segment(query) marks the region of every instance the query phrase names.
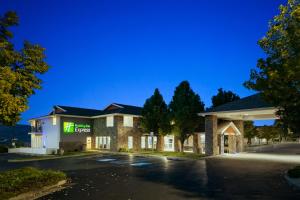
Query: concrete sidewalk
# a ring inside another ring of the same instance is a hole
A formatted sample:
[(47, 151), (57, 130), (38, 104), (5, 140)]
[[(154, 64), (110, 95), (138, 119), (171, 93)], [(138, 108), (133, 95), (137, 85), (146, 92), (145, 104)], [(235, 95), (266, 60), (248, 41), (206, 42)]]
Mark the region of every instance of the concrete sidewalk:
[(291, 155), (286, 154), (282, 155), (284, 154), (264, 153), (239, 153), (237, 154), (225, 154), (217, 156), (218, 157), (234, 159), (247, 160), (258, 160), (276, 162), (287, 163), (300, 164), (300, 155), (290, 154)]

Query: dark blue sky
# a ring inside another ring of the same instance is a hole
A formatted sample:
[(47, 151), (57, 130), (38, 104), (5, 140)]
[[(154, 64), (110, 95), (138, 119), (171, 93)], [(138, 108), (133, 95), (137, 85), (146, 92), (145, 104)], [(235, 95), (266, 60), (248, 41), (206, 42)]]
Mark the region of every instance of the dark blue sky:
[(242, 97), (255, 93), (243, 87), (242, 83), (249, 78), (249, 72), (256, 64), (256, 60), (264, 55), (257, 44), (258, 40), (266, 33), (269, 20), (278, 13), (278, 6), (286, 2), (281, 0), (217, 0), (213, 1), (209, 0), (134, 0), (80, 0), (28, 0), (24, 1), (16, 0), (0, 0), (0, 14), (8, 10), (16, 10), (20, 18), (20, 25), (15, 30), (15, 41), (19, 47), (24, 39), (37, 43), (46, 48), (47, 62), (51, 65), (51, 69), (43, 77), (43, 89), (38, 91), (30, 99), (30, 109), (23, 114), (21, 123), (25, 123), (29, 118), (47, 114), (53, 105), (65, 105), (100, 109), (113, 102), (142, 106), (145, 101), (153, 92), (157, 86), (168, 103), (172, 97), (174, 89), (182, 80), (188, 80), (194, 90), (200, 95), (206, 106), (211, 106), (211, 96), (215, 94), (220, 87), (234, 91)]

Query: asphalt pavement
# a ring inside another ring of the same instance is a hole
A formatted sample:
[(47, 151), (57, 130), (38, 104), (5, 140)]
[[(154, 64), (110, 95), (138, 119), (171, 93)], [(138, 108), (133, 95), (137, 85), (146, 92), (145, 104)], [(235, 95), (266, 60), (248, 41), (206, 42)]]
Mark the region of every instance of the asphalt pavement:
[(285, 171), (297, 164), (285, 163), (275, 161), (271, 162), (267, 160), (235, 159), (219, 157), (208, 158), (201, 160), (169, 160), (165, 158), (160, 158), (120, 155), (102, 155), (52, 160), (37, 161), (20, 163), (7, 163), (5, 159), (10, 158), (18, 155), (10, 155), (6, 154), (0, 156), (0, 170), (30, 166), (41, 168), (63, 170), (71, 179), (71, 184), (65, 189), (43, 197), (40, 199), (70, 199), (74, 200), (101, 199), (107, 199), (111, 200), (116, 199), (162, 199), (166, 200), (171, 199), (274, 199), (300, 199), (300, 191), (290, 187), (284, 178)]

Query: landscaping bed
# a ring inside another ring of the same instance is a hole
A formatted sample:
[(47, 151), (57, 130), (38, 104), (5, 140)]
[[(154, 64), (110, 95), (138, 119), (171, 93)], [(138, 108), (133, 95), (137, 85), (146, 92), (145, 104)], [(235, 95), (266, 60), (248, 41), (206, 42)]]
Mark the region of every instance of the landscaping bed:
[(133, 154), (137, 155), (152, 156), (156, 156), (173, 157), (185, 158), (192, 159), (200, 159), (206, 156), (203, 154), (190, 153), (184, 152), (163, 152), (154, 150), (154, 151), (149, 150), (145, 151), (131, 151), (120, 149), (122, 150), (119, 150), (120, 153)]
[(50, 186), (58, 183), (59, 181), (66, 180), (66, 176), (63, 172), (51, 170), (42, 170), (30, 167), (25, 167), (27, 168), (23, 168), (1, 172), (0, 175), (0, 199), (8, 199), (19, 195), (28, 192), (37, 191), (42, 188), (46, 186)]
[(290, 178), (299, 178), (300, 180), (300, 166), (296, 166), (295, 168), (288, 170), (288, 172), (287, 173)]
[(68, 152), (62, 155), (34, 155), (27, 157), (17, 158), (8, 160), (8, 162), (24, 162), (35, 161), (46, 160), (57, 159), (66, 158), (75, 157), (91, 155), (95, 155), (99, 153), (100, 152), (94, 151), (85, 151), (83, 152)]

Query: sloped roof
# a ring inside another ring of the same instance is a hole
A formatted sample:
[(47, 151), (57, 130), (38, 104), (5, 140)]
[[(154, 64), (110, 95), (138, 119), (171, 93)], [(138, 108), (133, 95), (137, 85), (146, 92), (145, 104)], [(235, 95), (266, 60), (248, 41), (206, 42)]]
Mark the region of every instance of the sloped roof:
[(223, 123), (218, 125), (218, 131), (221, 135), (222, 134), (230, 127), (233, 128), (233, 129), (237, 135), (241, 135), (240, 131), (235, 125), (233, 122), (225, 122)]
[[(104, 110), (91, 109), (75, 107), (65, 106), (57, 105), (53, 107), (56, 109), (62, 110), (60, 112), (56, 112), (52, 111), (50, 114), (50, 115), (54, 114), (71, 115), (76, 116), (80, 116), (91, 117), (104, 115), (109, 114), (124, 114), (137, 115), (141, 115), (141, 112), (142, 108), (140, 107), (122, 104), (115, 103), (111, 104)], [(116, 107), (113, 109), (106, 109), (113, 104)]]
[[(101, 110), (91, 109), (81, 108), (77, 107), (63, 106), (58, 105), (54, 107), (56, 108), (60, 108), (64, 110), (63, 112), (59, 113), (56, 114), (70, 115), (74, 115), (83, 116), (89, 117), (97, 115), (101, 115), (102, 113), (102, 111)], [(53, 114), (53, 112), (49, 113), (52, 114)]]
[(275, 107), (268, 103), (264, 100), (263, 99), (260, 93), (258, 93), (241, 99), (218, 106), (214, 108), (210, 108), (205, 111), (208, 112), (218, 112), (227, 111), (242, 110), (255, 109), (266, 108)]
[(104, 110), (103, 109), (103, 114), (111, 114), (115, 113), (126, 114), (137, 115), (141, 115), (142, 108), (137, 106), (128, 105), (116, 103), (114, 103), (110, 105), (114, 105), (117, 107), (114, 109), (107, 109), (108, 107)]

